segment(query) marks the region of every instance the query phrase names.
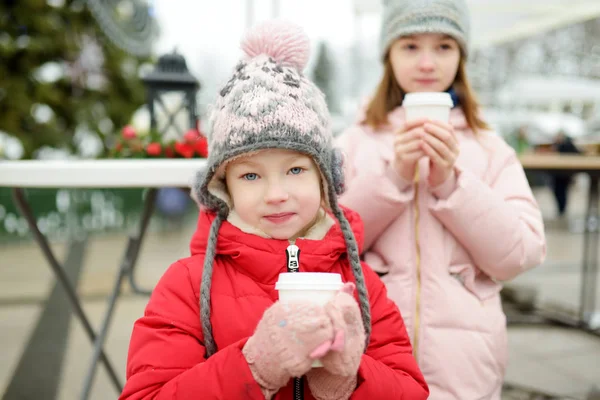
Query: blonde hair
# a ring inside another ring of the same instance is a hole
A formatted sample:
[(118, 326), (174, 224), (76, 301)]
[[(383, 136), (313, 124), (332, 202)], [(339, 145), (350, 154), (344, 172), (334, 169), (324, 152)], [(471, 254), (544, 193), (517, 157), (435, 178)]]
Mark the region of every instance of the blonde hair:
[[(375, 130), (385, 127), (388, 123), (388, 113), (397, 107), (401, 105), (405, 93), (396, 80), (389, 54), (385, 57), (384, 66), (384, 72), (381, 80), (367, 108), (364, 119), (362, 123), (370, 126)], [(466, 63), (461, 56), (457, 73), (452, 85), (457, 95), (468, 125), (473, 131), (490, 129), (485, 121), (479, 117), (479, 105), (473, 90), (467, 78), (466, 69)]]

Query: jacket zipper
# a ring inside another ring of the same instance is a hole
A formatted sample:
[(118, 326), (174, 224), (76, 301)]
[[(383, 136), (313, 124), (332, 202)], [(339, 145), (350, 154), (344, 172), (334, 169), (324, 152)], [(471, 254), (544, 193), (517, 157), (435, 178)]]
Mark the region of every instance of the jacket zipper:
[(419, 236), (419, 166), (417, 165), (414, 178), (415, 192), (415, 199), (414, 203), (415, 219), (414, 218), (415, 230), (416, 266), (416, 293), (415, 306), (413, 352), (415, 359), (418, 361), (419, 332), (420, 322), (420, 309), (421, 275), (420, 271), (421, 265), (420, 245)]
[(294, 378), (293, 385), (293, 400), (302, 400), (304, 399), (303, 392), (303, 377), (299, 377), (301, 378)]
[[(290, 241), (290, 245), (286, 249), (286, 259), (287, 271), (292, 273), (299, 272), (300, 262), (300, 249), (295, 245), (293, 241)], [(303, 377), (293, 378), (293, 400), (303, 400)]]

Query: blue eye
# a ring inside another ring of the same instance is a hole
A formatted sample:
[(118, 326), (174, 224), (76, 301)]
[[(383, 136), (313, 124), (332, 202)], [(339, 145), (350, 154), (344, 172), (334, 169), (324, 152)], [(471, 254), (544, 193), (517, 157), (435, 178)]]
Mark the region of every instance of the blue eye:
[(247, 173), (242, 176), (242, 179), (246, 180), (251, 181), (258, 179), (258, 175), (254, 173)]
[(304, 169), (300, 167), (293, 167), (295, 168), (291, 168), (289, 172), (294, 175), (297, 175), (303, 172)]

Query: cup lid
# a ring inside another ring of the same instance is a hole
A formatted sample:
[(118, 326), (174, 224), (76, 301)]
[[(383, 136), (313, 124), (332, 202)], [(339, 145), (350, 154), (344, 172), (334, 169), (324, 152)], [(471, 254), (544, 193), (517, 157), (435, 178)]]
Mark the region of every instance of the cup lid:
[(403, 101), (402, 106), (416, 106), (431, 105), (453, 107), (453, 102), (451, 97), (449, 93), (443, 92), (418, 92), (414, 93), (407, 93), (404, 97)]
[(276, 289), (279, 287), (284, 287), (290, 285), (312, 285), (316, 286), (327, 285), (342, 285), (342, 279), (340, 273), (330, 273), (308, 272), (291, 272), (287, 273), (280, 273), (278, 280), (276, 284)]

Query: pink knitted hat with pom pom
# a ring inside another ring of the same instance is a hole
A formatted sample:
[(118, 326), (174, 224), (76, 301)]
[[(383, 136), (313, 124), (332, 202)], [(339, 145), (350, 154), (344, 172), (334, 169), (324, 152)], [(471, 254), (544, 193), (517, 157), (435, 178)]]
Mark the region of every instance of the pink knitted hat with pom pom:
[(205, 256), (200, 299), (203, 330), (207, 352), (209, 356), (216, 351), (210, 324), (210, 291), (213, 262), (219, 227), (229, 214), (229, 208), (224, 181), (224, 166), (229, 161), (244, 154), (272, 148), (294, 150), (311, 156), (321, 171), (327, 204), (339, 222), (345, 237), (350, 262), (355, 278), (368, 341), (371, 326), (369, 304), (356, 242), (350, 226), (337, 203), (337, 196), (343, 191), (342, 158), (340, 152), (332, 147), (332, 137), (329, 114), (323, 93), (302, 72), (309, 58), (309, 39), (300, 27), (285, 22), (271, 21), (256, 27), (247, 34), (241, 45), (246, 55), (238, 64), (232, 77), (220, 91), (210, 118), (212, 127), (209, 137), (209, 155), (206, 168), (198, 173), (195, 186), (195, 196), (202, 205), (217, 213), (211, 229)]
[[(242, 154), (268, 148), (285, 148), (309, 154), (327, 164), (332, 156), (331, 141), (330, 117), (323, 94), (302, 72), (309, 58), (309, 39), (301, 28), (295, 25), (278, 21), (271, 21), (258, 26), (249, 32), (240, 44), (246, 55), (238, 64), (233, 75), (220, 91), (210, 117), (211, 131), (209, 138), (209, 168), (204, 187), (200, 187), (199, 198), (206, 206), (217, 210), (221, 199), (211, 182), (213, 173), (217, 173), (217, 179), (222, 178), (223, 168), (219, 169), (223, 163)], [(340, 182), (331, 182), (336, 187), (341, 191)]]
[(227, 209), (229, 205), (223, 181), (224, 166), (229, 161), (244, 154), (270, 148), (295, 150), (312, 156), (324, 176), (324, 189), (327, 204), (343, 190), (341, 171), (341, 155), (332, 148), (332, 135), (330, 127), (330, 117), (323, 94), (302, 72), (309, 58), (310, 48), (309, 40), (302, 28), (282, 21), (271, 21), (258, 26), (249, 32), (240, 44), (246, 55), (238, 64), (233, 75), (220, 91), (210, 117), (209, 151), (208, 168), (197, 177), (196, 195), (200, 203), (213, 210)]

